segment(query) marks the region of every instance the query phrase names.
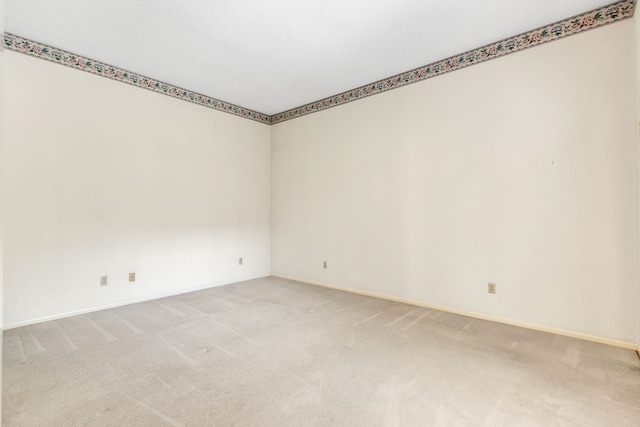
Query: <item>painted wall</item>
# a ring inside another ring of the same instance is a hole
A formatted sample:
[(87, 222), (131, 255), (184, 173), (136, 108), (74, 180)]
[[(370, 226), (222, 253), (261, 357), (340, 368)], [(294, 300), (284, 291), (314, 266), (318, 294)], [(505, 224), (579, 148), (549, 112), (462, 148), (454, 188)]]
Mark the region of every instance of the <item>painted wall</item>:
[[(633, 20), (626, 21), (508, 56), (397, 90), (272, 126), (272, 273), (394, 296), (442, 306), (625, 341), (636, 342), (637, 289), (636, 280), (636, 156), (634, 142), (634, 65)], [(487, 294), (487, 282), (497, 283), (497, 295)]]
[[(3, 261), (4, 257), (3, 252), (3, 231), (4, 227), (3, 214), (3, 200), (2, 196), (3, 190), (3, 168), (4, 160), (3, 149), (5, 136), (4, 135), (4, 88), (5, 84), (4, 75), (4, 48), (0, 45), (0, 331), (3, 329), (3, 310), (4, 306), (3, 289)], [(4, 33), (4, 0), (0, 0), (0, 33)], [(0, 352), (0, 384), (2, 384), (2, 352)], [(0, 415), (2, 412), (2, 387), (0, 387)], [(0, 333), (0, 348), (3, 348), (3, 334)]]
[[(640, 16), (636, 13), (633, 18), (634, 25), (635, 61), (635, 98), (636, 150), (636, 164), (640, 166), (640, 149), (637, 148), (640, 143)], [(638, 282), (637, 293), (637, 298), (638, 302), (636, 323), (637, 327), (637, 335), (636, 342), (639, 345), (638, 349), (640, 355), (640, 277), (637, 277)], [(636, 194), (640, 196), (640, 170), (636, 170)], [(640, 257), (640, 230), (636, 230), (637, 234), (636, 238), (637, 252), (637, 256)], [(637, 205), (636, 209), (637, 213), (637, 223), (640, 223), (640, 197), (636, 198)], [(640, 265), (640, 258), (637, 258), (637, 272)]]
[[(3, 317), (4, 301), (3, 292), (4, 284), (3, 280), (4, 272), (3, 262), (4, 258), (3, 249), (3, 243), (4, 239), (3, 234), (4, 227), (3, 210), (3, 185), (4, 187), (3, 177), (4, 155), (3, 150), (5, 137), (4, 130), (4, 111), (5, 113), (4, 92), (5, 83), (4, 74), (4, 48), (0, 45), (0, 332), (4, 327)], [(4, 0), (0, 0), (0, 33), (4, 33)], [(2, 384), (2, 352), (0, 352), (0, 384)], [(2, 387), (0, 387), (0, 415), (2, 412)], [(3, 334), (0, 333), (0, 348), (3, 348)]]
[[(5, 207), (4, 267), (5, 326), (9, 326), (57, 315), (265, 276), (270, 273), (270, 130), (268, 126), (12, 52), (5, 51), (6, 134), (4, 152)], [(102, 275), (108, 275), (109, 285), (102, 287), (98, 284)], [(128, 283), (128, 272), (136, 272), (137, 282)], [(245, 258), (242, 267), (238, 262), (239, 257)]]

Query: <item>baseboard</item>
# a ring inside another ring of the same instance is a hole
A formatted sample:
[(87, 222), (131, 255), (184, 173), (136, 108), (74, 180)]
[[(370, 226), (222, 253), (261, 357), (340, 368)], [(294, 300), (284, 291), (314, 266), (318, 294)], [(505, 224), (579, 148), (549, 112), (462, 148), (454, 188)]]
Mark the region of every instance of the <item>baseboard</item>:
[(603, 337), (567, 330), (529, 323), (501, 317), (463, 310), (454, 308), (430, 304), (420, 301), (403, 298), (394, 296), (335, 285), (323, 282), (305, 279), (272, 273), (272, 277), (280, 278), (342, 291), (398, 302), (452, 313), (474, 318), (496, 322), (525, 328), (589, 341), (637, 351), (640, 351), (640, 346), (635, 343)]
[(68, 312), (22, 321), (10, 323), (3, 325), (2, 330), (8, 330), (16, 328), (35, 324), (84, 314), (143, 302), (194, 292), (245, 281), (267, 277), (269, 276), (259, 276), (240, 279), (232, 279), (205, 284), (185, 289), (168, 291), (137, 298), (123, 300), (112, 303), (101, 305), (79, 310)]

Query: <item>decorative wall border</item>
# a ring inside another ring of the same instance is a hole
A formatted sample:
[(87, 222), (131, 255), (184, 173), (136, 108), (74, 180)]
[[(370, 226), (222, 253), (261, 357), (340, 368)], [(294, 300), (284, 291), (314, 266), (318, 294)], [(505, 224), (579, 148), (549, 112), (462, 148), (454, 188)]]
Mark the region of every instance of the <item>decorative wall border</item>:
[(81, 56), (8, 33), (4, 33), (4, 48), (57, 63), (163, 94), (269, 125), (289, 120), (428, 79), (552, 41), (596, 28), (632, 17), (635, 11), (635, 0), (622, 0), (606, 6), (509, 38), (405, 72), (329, 97), (316, 101), (270, 116), (204, 95)]
[(97, 61), (46, 45), (26, 39), (10, 33), (4, 33), (4, 48), (54, 62), (87, 72), (105, 77), (187, 101), (203, 106), (267, 124), (271, 124), (271, 116), (248, 109), (160, 81), (147, 77)]
[(497, 42), (405, 72), (326, 98), (270, 116), (274, 124), (299, 117), (401, 87), (489, 60), (572, 35), (628, 18), (633, 16), (635, 8), (635, 0), (622, 0), (592, 11), (570, 18)]

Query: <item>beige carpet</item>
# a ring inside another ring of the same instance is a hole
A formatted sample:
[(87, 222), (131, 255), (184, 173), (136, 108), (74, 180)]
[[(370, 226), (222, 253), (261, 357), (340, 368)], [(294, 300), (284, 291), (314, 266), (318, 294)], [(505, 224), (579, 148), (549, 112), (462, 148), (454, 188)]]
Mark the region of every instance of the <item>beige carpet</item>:
[(4, 332), (3, 426), (362, 426), (640, 426), (640, 362), (633, 351), (568, 338), (273, 278), (266, 278), (11, 330)]

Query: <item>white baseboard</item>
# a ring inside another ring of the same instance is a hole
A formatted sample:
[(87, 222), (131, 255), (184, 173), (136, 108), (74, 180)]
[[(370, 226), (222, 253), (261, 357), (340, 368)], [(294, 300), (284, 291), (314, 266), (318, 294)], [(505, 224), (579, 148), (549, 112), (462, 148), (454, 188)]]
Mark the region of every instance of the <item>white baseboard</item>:
[(2, 330), (7, 330), (30, 325), (79, 315), (93, 312), (108, 309), (154, 300), (177, 295), (204, 290), (224, 285), (262, 278), (267, 276), (261, 276), (239, 279), (232, 279), (206, 284), (184, 289), (167, 291), (142, 297), (123, 300), (112, 303), (87, 308), (28, 320), (10, 323), (3, 325)]
[(438, 310), (461, 315), (525, 328), (565, 336), (638, 351), (640, 350), (640, 346), (635, 343), (603, 337), (583, 333), (524, 322), (496, 316), (479, 313), (448, 307), (430, 304), (420, 301), (367, 291), (335, 285), (323, 282), (305, 279), (272, 273), (272, 277), (280, 278), (323, 287), (377, 298)]

